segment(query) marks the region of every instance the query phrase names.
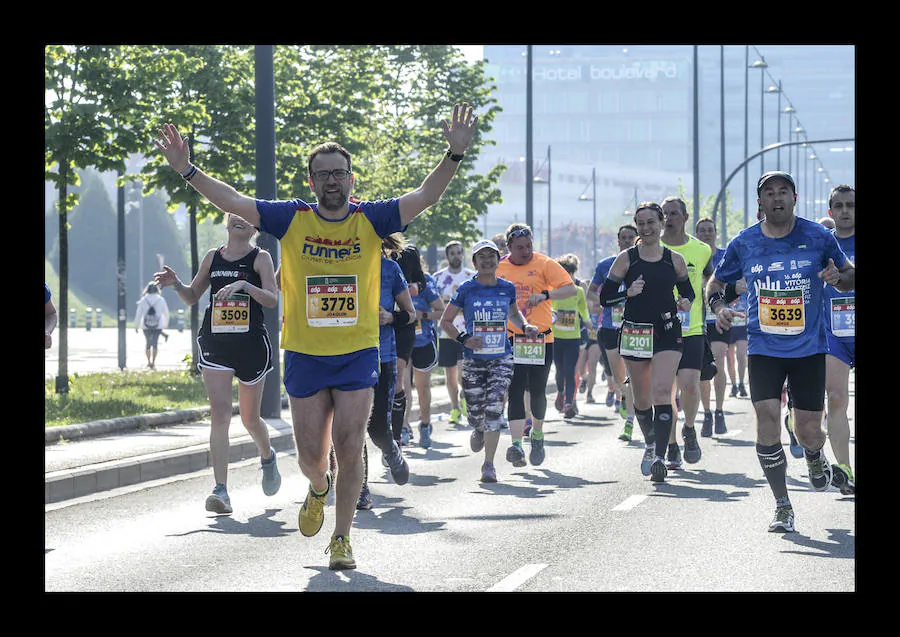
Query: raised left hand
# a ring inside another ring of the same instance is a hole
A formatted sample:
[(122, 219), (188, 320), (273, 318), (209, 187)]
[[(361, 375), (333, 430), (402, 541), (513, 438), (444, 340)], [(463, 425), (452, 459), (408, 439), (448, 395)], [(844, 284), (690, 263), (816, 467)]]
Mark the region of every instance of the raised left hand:
[(467, 103), (457, 104), (454, 107), (452, 119), (449, 125), (446, 120), (442, 120), (442, 126), (444, 135), (453, 154), (463, 154), (470, 144), (473, 138), (478, 120), (478, 116), (474, 115), (474, 108)]

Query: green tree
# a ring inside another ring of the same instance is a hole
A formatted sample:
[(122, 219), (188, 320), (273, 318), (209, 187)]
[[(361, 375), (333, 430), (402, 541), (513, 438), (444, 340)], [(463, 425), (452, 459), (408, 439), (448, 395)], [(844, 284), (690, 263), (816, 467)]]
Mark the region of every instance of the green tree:
[[(189, 138), (192, 162), (202, 167), (204, 171), (246, 193), (254, 193), (255, 155), (253, 111), (255, 91), (252, 46), (194, 45), (174, 47), (170, 49), (191, 60), (191, 64), (182, 68), (180, 76), (165, 100), (156, 104), (158, 128), (165, 122), (173, 122), (181, 134)], [(148, 160), (142, 171), (143, 184), (148, 192), (163, 188), (169, 195), (168, 207), (171, 212), (183, 203), (187, 209), (189, 222), (191, 279), (197, 274), (200, 261), (197, 230), (198, 223), (208, 218), (220, 223), (224, 214), (208, 202), (167, 165), (163, 156), (146, 145), (141, 151), (148, 153)], [(196, 339), (199, 328), (199, 308), (196, 304), (191, 307), (190, 319), (193, 361), (199, 360)]]
[(389, 76), (384, 79), (385, 95), (376, 114), (378, 126), (367, 129), (373, 174), (362, 182), (361, 191), (381, 196), (406, 192), (417, 187), (446, 149), (440, 122), (450, 119), (454, 102), (466, 101), (474, 106), (479, 119), (476, 135), (441, 201), (417, 218), (407, 231), (415, 243), (424, 246), (434, 243), (441, 245), (454, 238), (467, 243), (481, 235), (476, 222), (486, 213), (489, 204), (500, 202), (499, 178), (506, 166), (496, 165), (486, 174), (477, 173), (472, 168), (482, 146), (494, 143), (488, 138), (492, 123), (500, 109), (492, 95), (495, 87), (485, 81), (484, 61), (469, 65), (457, 48), (447, 45), (387, 46)]
[[(58, 312), (65, 317), (68, 311), (69, 252), (68, 248), (69, 212), (77, 203), (77, 195), (69, 190), (79, 182), (78, 168), (96, 167), (100, 172), (117, 171), (124, 173), (127, 155), (143, 149), (153, 120), (148, 120), (148, 107), (158, 101), (159, 93), (167, 91), (173, 80), (172, 72), (183, 65), (184, 60), (161, 54), (156, 48), (88, 45), (50, 45), (45, 48), (45, 180), (52, 182), (57, 189), (60, 290)], [(61, 320), (59, 327), (59, 365), (55, 388), (60, 393), (68, 393), (67, 356), (67, 324)]]
[[(484, 80), (483, 63), (470, 67), (455, 48), (448, 46), (279, 46), (274, 48), (277, 198), (313, 198), (306, 181), (308, 152), (323, 141), (336, 140), (353, 153), (357, 196), (366, 199), (395, 196), (418, 187), (444, 150), (440, 119), (449, 119), (454, 101), (469, 100), (479, 113), (479, 134), (435, 214), (422, 216), (414, 223), (416, 240), (443, 241), (451, 237), (470, 238), (476, 235), (475, 222), (500, 195), (497, 184), (502, 166), (485, 175), (472, 174), (471, 166), (498, 109)], [(174, 47), (194, 61), (169, 97), (175, 104), (195, 106), (192, 117), (178, 120), (162, 114), (192, 141), (192, 158), (203, 170), (251, 197), (255, 192), (255, 105), (254, 50), (251, 46), (203, 46)], [(170, 210), (184, 203), (188, 208), (191, 227), (192, 277), (199, 265), (197, 223), (208, 218), (220, 222), (223, 214), (208, 203), (166, 165), (162, 155), (154, 152), (142, 173), (147, 188), (167, 190)], [(192, 331), (196, 333), (198, 318), (196, 305), (192, 312)]]
[(499, 109), (484, 76), (484, 62), (469, 66), (456, 48), (448, 45), (398, 45), (390, 46), (329, 46), (277, 47), (275, 61), (278, 176), (279, 197), (312, 198), (307, 182), (306, 160), (311, 149), (326, 141), (336, 141), (351, 151), (356, 178), (354, 194), (363, 200), (397, 196), (418, 187), (446, 149), (440, 122), (451, 118), (453, 103), (464, 100), (474, 105), (479, 116), (478, 133), (441, 202), (416, 219), (408, 231), (414, 241), (422, 245), (434, 242), (443, 243), (453, 238), (469, 240), (477, 236), (476, 219), (487, 212), (488, 204), (500, 201), (499, 176), (504, 167), (499, 165), (486, 175), (473, 173), (472, 166), (481, 146), (487, 143), (491, 124)]

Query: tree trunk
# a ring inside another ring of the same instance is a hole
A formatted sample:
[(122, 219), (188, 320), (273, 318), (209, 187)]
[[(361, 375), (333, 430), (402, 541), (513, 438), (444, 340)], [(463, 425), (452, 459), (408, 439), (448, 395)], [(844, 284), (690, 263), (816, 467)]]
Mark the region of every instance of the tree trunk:
[(68, 265), (67, 216), (66, 204), (67, 198), (67, 186), (68, 160), (61, 160), (59, 164), (60, 168), (60, 183), (58, 200), (59, 210), (59, 259), (58, 270), (59, 278), (58, 337), (59, 341), (58, 350), (58, 373), (56, 379), (56, 393), (61, 394), (67, 394), (69, 390), (67, 367), (67, 355), (68, 351), (67, 334), (69, 316), (68, 305)]

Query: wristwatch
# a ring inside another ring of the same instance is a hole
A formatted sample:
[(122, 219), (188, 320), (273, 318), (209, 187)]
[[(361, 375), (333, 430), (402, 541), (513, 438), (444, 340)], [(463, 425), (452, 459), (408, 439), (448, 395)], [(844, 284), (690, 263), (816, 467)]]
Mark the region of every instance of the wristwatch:
[(449, 147), (446, 152), (446, 156), (452, 161), (456, 162), (460, 162), (463, 158), (465, 154), (453, 154), (451, 149)]

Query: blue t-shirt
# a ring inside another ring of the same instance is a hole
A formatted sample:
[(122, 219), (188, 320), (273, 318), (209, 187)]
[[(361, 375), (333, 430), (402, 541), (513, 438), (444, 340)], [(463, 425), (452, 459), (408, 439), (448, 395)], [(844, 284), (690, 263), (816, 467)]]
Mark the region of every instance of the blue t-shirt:
[[(594, 274), (591, 283), (597, 286), (597, 292), (599, 296), (600, 289), (607, 277), (613, 263), (617, 255), (613, 255), (602, 260), (596, 265)], [(613, 306), (602, 307), (602, 315), (600, 327), (604, 329), (617, 329), (612, 320)], [(619, 287), (619, 292), (624, 291), (625, 285), (623, 280)], [(624, 307), (624, 300), (622, 304)]]
[[(826, 329), (833, 334), (835, 330), (842, 331), (855, 331), (855, 289), (848, 292), (842, 292), (830, 285), (824, 283), (824, 308)], [(840, 238), (835, 235), (838, 243), (846, 256), (855, 264), (855, 234), (845, 238)], [(834, 298), (852, 299), (848, 302), (832, 307), (832, 302)], [(843, 336), (838, 338), (851, 345), (855, 340), (855, 332), (853, 336)], [(850, 310), (847, 305), (853, 305), (854, 309)]]
[(45, 304), (49, 302), (51, 298), (51, 292), (49, 286), (45, 283), (44, 282), (45, 290)]
[[(437, 291), (434, 279), (428, 274), (424, 274), (426, 284), (425, 289), (417, 295), (412, 297), (413, 305), (417, 311), (421, 311), (428, 312), (432, 311), (431, 304), (436, 300), (441, 299)], [(421, 347), (427, 345), (432, 342), (437, 342), (435, 323), (433, 319), (424, 319), (416, 322), (415, 332), (414, 347)]]
[(506, 328), (510, 312), (510, 306), (516, 303), (516, 286), (508, 280), (498, 277), (496, 286), (484, 286), (473, 277), (460, 285), (449, 302), (461, 308), (465, 321), (466, 331), (474, 336), (481, 336), (485, 343), (482, 349), (474, 351), (467, 347), (463, 347), (463, 353), (466, 358), (491, 359), (512, 355), (512, 347), (508, 338)]
[[(408, 287), (407, 282), (398, 263), (394, 260), (382, 257), (381, 262), (381, 277), (379, 305), (389, 312), (393, 311), (395, 306), (395, 297)], [(391, 323), (379, 326), (380, 362), (393, 362), (397, 359), (395, 332)]]
[[(846, 256), (831, 231), (817, 222), (798, 217), (791, 233), (785, 237), (776, 239), (766, 237), (761, 230), (761, 222), (743, 230), (728, 243), (725, 255), (714, 273), (715, 278), (726, 283), (735, 283), (741, 276), (746, 280), (748, 288), (748, 353), (785, 358), (799, 358), (827, 352), (823, 306), (823, 285), (817, 274), (826, 267), (830, 258), (838, 269), (844, 265)], [(790, 291), (801, 290), (802, 306), (793, 305)]]

